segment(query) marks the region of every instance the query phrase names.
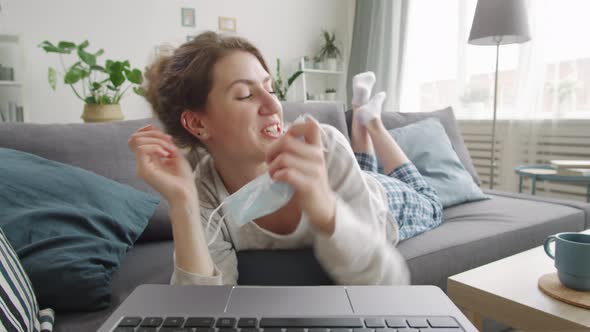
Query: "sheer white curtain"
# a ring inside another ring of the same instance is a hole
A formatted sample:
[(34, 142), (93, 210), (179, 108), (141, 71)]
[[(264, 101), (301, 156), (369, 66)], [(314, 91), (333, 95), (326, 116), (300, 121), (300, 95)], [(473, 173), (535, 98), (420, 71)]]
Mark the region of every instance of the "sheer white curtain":
[[(527, 4), (532, 40), (524, 44), (503, 45), (500, 49), (499, 88), (499, 118), (516, 119), (590, 118), (590, 38), (587, 34), (590, 29), (590, 21), (586, 18), (590, 9), (590, 0), (530, 0)], [(410, 2), (406, 43), (406, 51), (401, 98), (401, 111), (427, 111), (452, 105), (461, 119), (489, 119), (493, 94), (495, 51), (494, 47), (468, 45), (467, 40), (477, 0), (451, 0), (433, 1), (418, 0)]]
[[(513, 171), (515, 165), (545, 163), (552, 159), (590, 159), (590, 125), (590, 36), (590, 20), (586, 17), (590, 10), (590, 0), (528, 0), (527, 9), (532, 40), (527, 43), (500, 46), (498, 98), (498, 134), (500, 141), (497, 168), (500, 189), (516, 190), (518, 182)], [(480, 141), (489, 140), (493, 107), (495, 47), (469, 45), (467, 41), (477, 0), (450, 0), (434, 1), (416, 0), (410, 2), (401, 95), (401, 111), (431, 111), (452, 105), (460, 123), (476, 165), (484, 182), (490, 160)], [(553, 187), (553, 192), (579, 192), (578, 188)], [(548, 184), (546, 192), (552, 191), (552, 185)]]
[(348, 68), (347, 83), (348, 96), (352, 96), (352, 77), (360, 72), (373, 71), (377, 77), (374, 92), (385, 91), (388, 96), (385, 101), (384, 110), (399, 111), (399, 98), (404, 57), (404, 46), (407, 12), (409, 0), (356, 0), (355, 15), (350, 60)]

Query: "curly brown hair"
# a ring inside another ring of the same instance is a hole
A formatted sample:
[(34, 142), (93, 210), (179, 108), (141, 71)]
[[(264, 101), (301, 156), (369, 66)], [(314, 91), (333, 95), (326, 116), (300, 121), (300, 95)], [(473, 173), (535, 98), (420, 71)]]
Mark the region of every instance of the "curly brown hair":
[(207, 99), (213, 85), (212, 69), (216, 62), (225, 56), (235, 51), (242, 51), (249, 52), (257, 58), (265, 70), (270, 73), (267, 65), (259, 50), (246, 39), (240, 37), (223, 35), (209, 31), (200, 34), (190, 41), (180, 46), (170, 55), (162, 55), (148, 67), (145, 74), (146, 80), (144, 88), (146, 98), (151, 105), (155, 114), (163, 125), (166, 132), (172, 136), (179, 147), (203, 147), (202, 143), (181, 125), (181, 114), (185, 111), (204, 112)]

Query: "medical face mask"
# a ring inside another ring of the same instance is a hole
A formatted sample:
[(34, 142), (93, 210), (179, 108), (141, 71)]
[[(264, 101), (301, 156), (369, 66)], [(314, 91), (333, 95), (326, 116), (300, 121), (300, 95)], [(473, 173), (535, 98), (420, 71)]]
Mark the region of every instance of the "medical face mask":
[(214, 233), (208, 244), (210, 245), (218, 235), (223, 220), (227, 214), (230, 214), (235, 224), (239, 227), (253, 220), (272, 213), (288, 203), (294, 193), (293, 188), (286, 183), (273, 181), (267, 171), (264, 175), (259, 176), (225, 199), (213, 212), (209, 218), (205, 229), (208, 230), (211, 223), (213, 215), (224, 205), (226, 209), (226, 213), (221, 217)]
[[(240, 227), (249, 222), (274, 212), (288, 203), (294, 194), (294, 190), (289, 184), (282, 182), (276, 182), (272, 180), (268, 172), (266, 172), (248, 183), (236, 192), (226, 198), (210, 215), (205, 228), (205, 233), (208, 234), (209, 227), (211, 226), (212, 218), (215, 214), (223, 205), (227, 208), (226, 213), (220, 218), (215, 231), (209, 241), (208, 245), (210, 245), (218, 235), (221, 229), (222, 222), (227, 214), (232, 215), (235, 225)], [(310, 115), (303, 115), (296, 119), (293, 124), (304, 122), (308, 117), (315, 121)]]

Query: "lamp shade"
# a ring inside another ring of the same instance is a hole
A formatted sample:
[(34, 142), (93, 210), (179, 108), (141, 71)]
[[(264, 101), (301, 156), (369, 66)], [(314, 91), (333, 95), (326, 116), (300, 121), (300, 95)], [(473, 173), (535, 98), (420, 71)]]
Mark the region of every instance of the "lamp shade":
[(475, 45), (489, 45), (521, 43), (531, 40), (524, 0), (478, 0), (472, 25), (468, 42)]

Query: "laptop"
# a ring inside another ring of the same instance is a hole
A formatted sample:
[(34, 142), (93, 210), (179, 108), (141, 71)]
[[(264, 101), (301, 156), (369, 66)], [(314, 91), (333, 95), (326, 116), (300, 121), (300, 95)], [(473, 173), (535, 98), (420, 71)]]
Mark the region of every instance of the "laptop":
[(102, 325), (98, 332), (173, 332), (375, 332), (417, 331), (426, 332), (473, 332), (478, 331), (441, 290), (434, 286), (308, 286), (286, 287), (252, 286), (189, 286), (167, 285), (143, 285), (136, 288)]

